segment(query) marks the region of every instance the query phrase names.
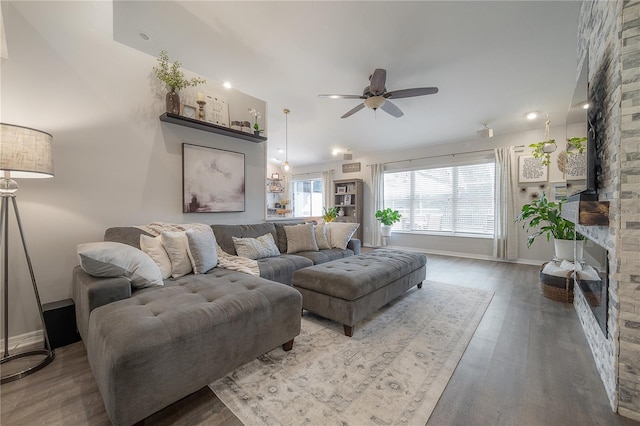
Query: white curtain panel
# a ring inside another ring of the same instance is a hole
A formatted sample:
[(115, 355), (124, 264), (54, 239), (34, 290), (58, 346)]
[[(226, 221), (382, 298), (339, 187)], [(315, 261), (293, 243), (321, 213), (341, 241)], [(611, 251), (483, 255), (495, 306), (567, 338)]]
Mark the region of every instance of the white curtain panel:
[(372, 237), (371, 242), (373, 246), (382, 246), (383, 243), (379, 224), (375, 218), (375, 213), (376, 211), (384, 208), (384, 164), (381, 163), (371, 165), (372, 191), (372, 201), (373, 205), (372, 214), (371, 214), (373, 226), (371, 226), (372, 232)]
[(495, 231), (494, 238), (494, 257), (501, 259), (518, 259), (518, 231), (516, 221), (516, 207), (515, 203), (516, 187), (516, 181), (515, 174), (517, 171), (515, 160), (514, 147), (495, 148), (495, 161), (496, 165), (495, 184), (495, 222), (494, 227)]
[(323, 207), (328, 208), (333, 206), (334, 202), (334, 196), (333, 192), (334, 190), (333, 185), (332, 170), (322, 171), (323, 193), (324, 201), (323, 199), (324, 204)]

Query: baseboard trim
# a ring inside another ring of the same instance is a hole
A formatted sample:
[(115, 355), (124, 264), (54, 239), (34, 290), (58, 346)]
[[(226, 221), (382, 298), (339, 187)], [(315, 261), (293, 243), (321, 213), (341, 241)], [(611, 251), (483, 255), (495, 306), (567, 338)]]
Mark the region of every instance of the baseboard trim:
[(529, 265), (540, 266), (544, 261), (532, 259), (518, 259), (514, 260), (498, 259), (492, 256), (488, 256), (482, 255), (459, 252), (455, 252), (427, 249), (414, 247), (394, 246), (389, 245), (384, 247), (380, 247), (364, 246), (371, 248), (385, 248), (401, 250), (415, 251), (427, 254), (441, 255), (444, 256), (465, 258), (478, 260), (482, 260)]
[[(8, 346), (10, 351), (14, 351), (23, 348), (33, 346), (44, 343), (44, 334), (42, 329), (38, 330), (19, 335), (10, 337), (8, 342)], [(0, 339), (0, 347), (4, 348), (5, 343), (4, 339)]]

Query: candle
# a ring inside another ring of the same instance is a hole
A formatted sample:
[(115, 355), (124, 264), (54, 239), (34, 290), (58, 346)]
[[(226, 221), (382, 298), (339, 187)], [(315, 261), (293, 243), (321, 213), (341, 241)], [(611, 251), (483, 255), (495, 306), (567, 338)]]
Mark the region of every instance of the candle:
[(197, 96), (197, 100), (199, 101), (203, 101), (205, 100), (205, 96), (203, 92), (198, 92)]

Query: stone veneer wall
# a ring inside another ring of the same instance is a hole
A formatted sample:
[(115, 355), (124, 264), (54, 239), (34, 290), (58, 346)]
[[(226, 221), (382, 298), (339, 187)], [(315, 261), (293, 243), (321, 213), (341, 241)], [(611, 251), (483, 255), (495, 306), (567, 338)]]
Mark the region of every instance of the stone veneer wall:
[(599, 181), (599, 200), (610, 201), (610, 225), (606, 227), (578, 227), (579, 231), (609, 250), (609, 283), (608, 334), (604, 337), (581, 293), (577, 290), (574, 304), (584, 329), (613, 409), (628, 417), (640, 420), (640, 113), (640, 1), (590, 1), (583, 2), (578, 25), (578, 57), (582, 58), (588, 48), (590, 93), (596, 100), (596, 120), (598, 131), (598, 149), (602, 168)]

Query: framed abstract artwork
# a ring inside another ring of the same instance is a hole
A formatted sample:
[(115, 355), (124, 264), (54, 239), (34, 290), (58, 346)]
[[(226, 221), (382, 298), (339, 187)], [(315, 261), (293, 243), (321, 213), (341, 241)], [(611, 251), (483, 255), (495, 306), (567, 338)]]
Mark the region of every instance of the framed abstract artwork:
[(245, 211), (245, 154), (183, 143), (183, 213), (236, 212)]
[(518, 169), (519, 183), (544, 182), (548, 181), (548, 166), (543, 164), (542, 165), (543, 158), (536, 158), (531, 155), (521, 155), (518, 159)]

